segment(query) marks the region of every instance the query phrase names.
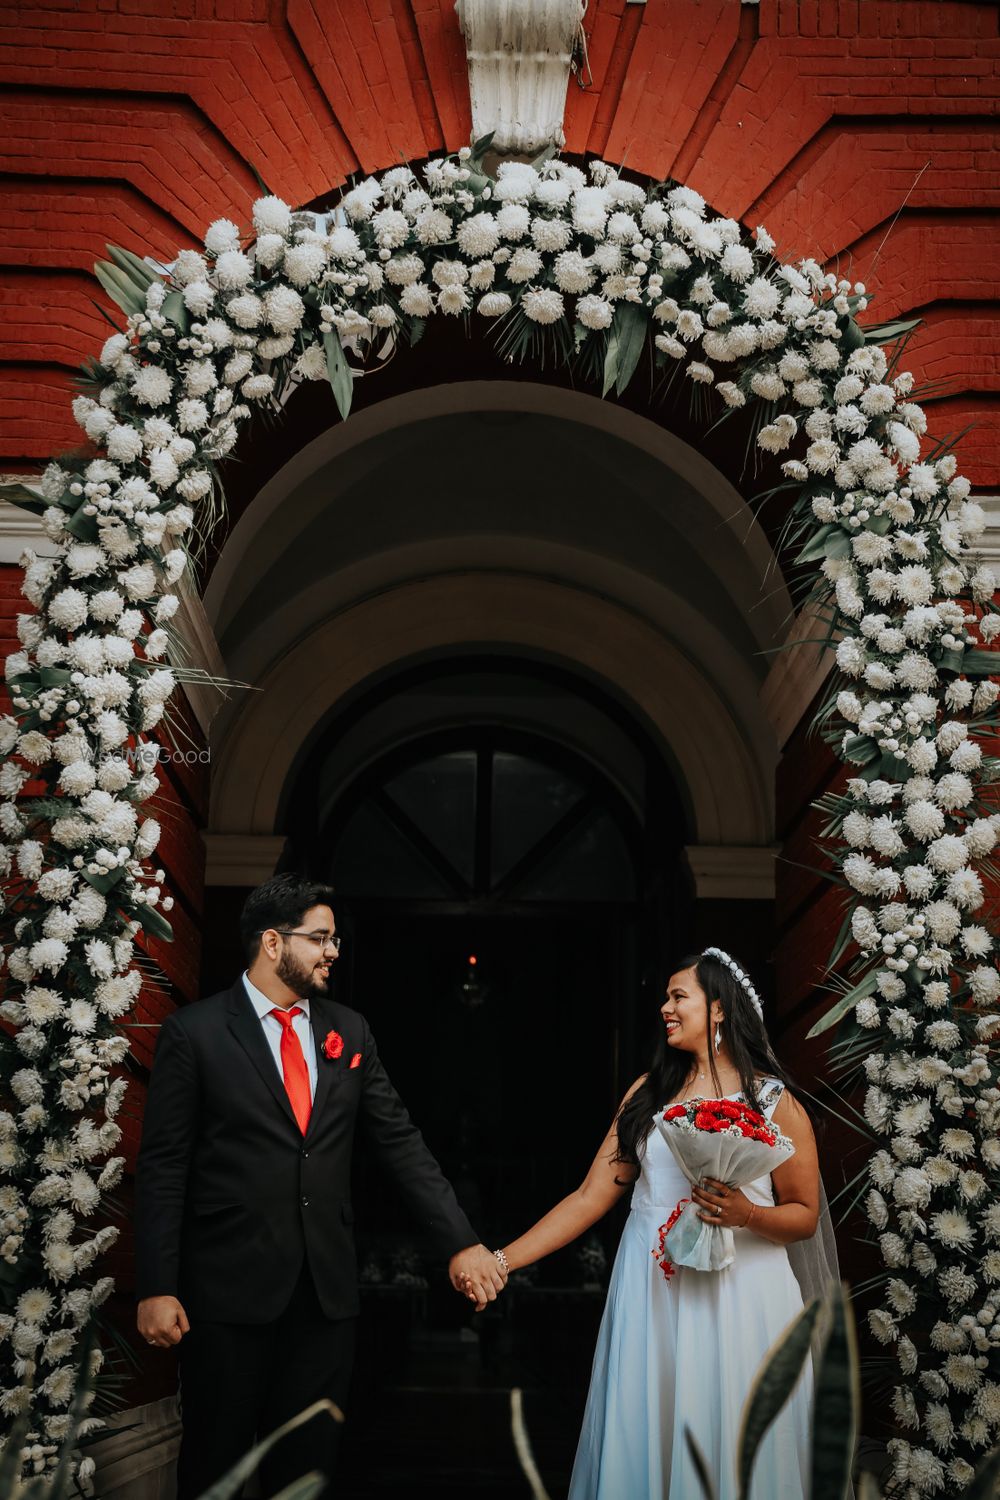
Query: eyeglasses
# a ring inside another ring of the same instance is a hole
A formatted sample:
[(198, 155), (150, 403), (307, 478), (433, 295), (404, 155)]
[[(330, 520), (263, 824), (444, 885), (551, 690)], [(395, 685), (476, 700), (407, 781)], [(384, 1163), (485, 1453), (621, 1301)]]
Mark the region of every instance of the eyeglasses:
[(289, 936), (303, 936), (321, 951), (327, 947), (331, 947), (335, 954), (339, 954), (342, 942), (340, 935), (323, 932), (308, 933), (297, 930), (274, 929), (282, 935)]

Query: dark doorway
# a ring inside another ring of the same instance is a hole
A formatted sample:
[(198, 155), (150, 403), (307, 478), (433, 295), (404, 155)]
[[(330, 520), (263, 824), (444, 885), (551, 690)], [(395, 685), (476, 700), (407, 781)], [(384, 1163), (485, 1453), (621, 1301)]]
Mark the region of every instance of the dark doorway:
[[(679, 806), (663, 764), (635, 728), (631, 786), (558, 738), (506, 723), (483, 723), (504, 671), (494, 662), (477, 675), (466, 661), (456, 673), (469, 722), (410, 735), (331, 791), (330, 762), (345, 753), (358, 723), (400, 691), (397, 681), (343, 718), (299, 770), (289, 809), (289, 863), (331, 879), (339, 892), (338, 925), (346, 940), (336, 972), (337, 997), (366, 1014), (390, 1076), (486, 1244), (506, 1243), (581, 1182), (624, 1090), (640, 1070), (653, 1038), (658, 957), (685, 919), (690, 902), (679, 858), (684, 835)], [(354, 1183), (363, 1315), (355, 1394), (345, 1451), (344, 1500), (399, 1490), (408, 1495), (511, 1496), (528, 1493), (510, 1438), (509, 1391), (520, 1387), (536, 1458), (553, 1496), (565, 1493), (608, 1275), (622, 1221), (613, 1215), (590, 1235), (515, 1278), (499, 1303), (478, 1317), (452, 1291), (440, 1266), (430, 1261), (399, 1197), (359, 1142)], [(536, 692), (545, 705), (558, 704), (563, 685), (536, 675)], [(442, 688), (418, 677), (415, 682), (441, 712)]]

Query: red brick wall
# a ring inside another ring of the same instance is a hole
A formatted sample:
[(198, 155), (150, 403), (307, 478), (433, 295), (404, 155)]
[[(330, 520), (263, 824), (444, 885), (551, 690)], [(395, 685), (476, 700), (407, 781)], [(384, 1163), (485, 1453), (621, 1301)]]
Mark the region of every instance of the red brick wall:
[[(28, 467), (77, 437), (63, 399), (74, 364), (103, 337), (89, 268), (108, 238), (142, 252), (169, 253), (223, 213), (246, 221), (258, 171), (273, 191), (298, 204), (322, 198), (349, 176), (464, 143), (470, 122), (464, 50), (451, 0), (82, 0), (32, 0), (6, 10), (0, 30), (0, 164), (4, 193), (0, 285), (5, 327), (0, 373), (3, 468)], [(996, 128), (1000, 12), (994, 4), (903, 0), (764, 0), (756, 7), (725, 0), (651, 0), (644, 6), (595, 0), (586, 20), (592, 88), (569, 83), (567, 149), (604, 153), (638, 171), (687, 181), (720, 210), (752, 224), (763, 220), (786, 253), (814, 253), (865, 278), (878, 294), (871, 312), (879, 318), (921, 309), (932, 325), (913, 347), (914, 371), (949, 383), (941, 424), (951, 431), (976, 414), (984, 429), (967, 442), (965, 468), (978, 485), (995, 487), (1000, 459), (996, 368), (986, 341), (998, 294), (991, 271), (998, 230), (988, 217), (1000, 199)]]

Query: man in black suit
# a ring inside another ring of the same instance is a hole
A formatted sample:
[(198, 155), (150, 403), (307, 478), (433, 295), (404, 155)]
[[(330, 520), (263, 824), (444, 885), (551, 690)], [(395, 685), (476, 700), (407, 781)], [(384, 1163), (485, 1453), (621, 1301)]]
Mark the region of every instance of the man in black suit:
[[(139, 1333), (153, 1346), (179, 1345), (183, 1434), (178, 1470), (178, 1500), (195, 1500), (257, 1440), (323, 1396), (343, 1407), (349, 1381), (359, 1307), (350, 1184), (354, 1132), (358, 1121), (437, 1252), (448, 1257), (451, 1282), (479, 1305), (494, 1299), (507, 1277), (496, 1258), (480, 1243), (385, 1073), (365, 1018), (326, 997), (330, 968), (339, 951), (330, 887), (286, 873), (252, 891), (240, 917), (248, 969), (230, 989), (177, 1011), (160, 1028), (137, 1167), (135, 1220)], [(280, 1441), (261, 1465), (266, 1494), (273, 1495), (307, 1471), (333, 1472), (338, 1426), (324, 1415)]]

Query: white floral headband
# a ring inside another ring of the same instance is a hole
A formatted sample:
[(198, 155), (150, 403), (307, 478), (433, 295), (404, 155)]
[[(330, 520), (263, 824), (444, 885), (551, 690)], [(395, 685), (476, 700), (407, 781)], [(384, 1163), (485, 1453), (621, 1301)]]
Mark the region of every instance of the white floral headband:
[(715, 958), (726, 967), (737, 981), (753, 1004), (759, 1018), (763, 1021), (763, 1009), (761, 1000), (755, 988), (747, 975), (731, 955), (715, 946), (704, 949), (702, 956)]

